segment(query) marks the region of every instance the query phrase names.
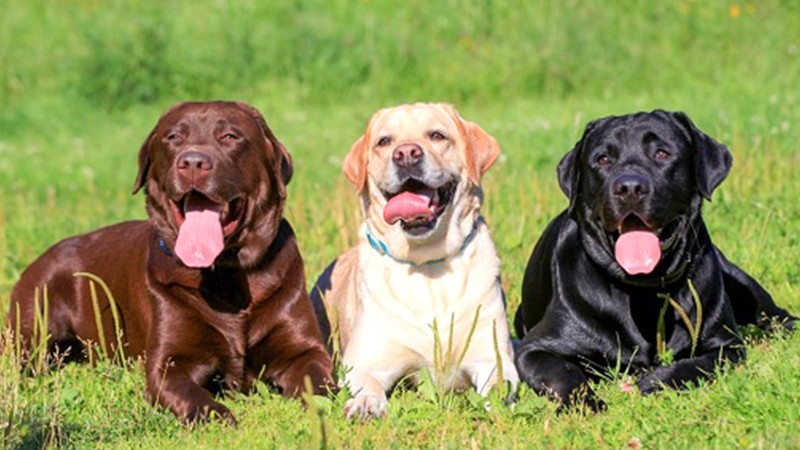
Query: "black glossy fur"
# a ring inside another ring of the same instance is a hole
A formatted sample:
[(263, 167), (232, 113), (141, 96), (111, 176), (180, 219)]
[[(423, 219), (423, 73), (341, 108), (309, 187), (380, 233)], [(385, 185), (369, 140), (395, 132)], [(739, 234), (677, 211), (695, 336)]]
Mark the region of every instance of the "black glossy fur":
[[(735, 363), (746, 356), (736, 324), (769, 325), (768, 317), (780, 318), (791, 329), (794, 318), (776, 305), (768, 293), (749, 275), (726, 259), (712, 242), (701, 216), (701, 205), (730, 172), (732, 160), (728, 149), (697, 129), (685, 114), (657, 111), (595, 120), (587, 126), (582, 138), (558, 166), (559, 183), (571, 203), (544, 231), (528, 263), (522, 289), (522, 303), (515, 317), (516, 333), (523, 338), (515, 356), (520, 377), (537, 391), (567, 405), (578, 401), (598, 410), (605, 406), (594, 398), (586, 383), (593, 373), (620, 364), (638, 375), (637, 384), (642, 393), (651, 393), (663, 385), (675, 387), (713, 375), (716, 367), (725, 361)], [(614, 243), (620, 226), (632, 222), (658, 233), (663, 253), (654, 271), (646, 275), (628, 275), (614, 259)], [(693, 353), (690, 332), (674, 307), (667, 307), (664, 322), (664, 343), (673, 354), (672, 364), (664, 365), (657, 354), (657, 325), (666, 294), (679, 303), (694, 324), (698, 313), (688, 284), (691, 280), (702, 303), (702, 320), (698, 342)]]

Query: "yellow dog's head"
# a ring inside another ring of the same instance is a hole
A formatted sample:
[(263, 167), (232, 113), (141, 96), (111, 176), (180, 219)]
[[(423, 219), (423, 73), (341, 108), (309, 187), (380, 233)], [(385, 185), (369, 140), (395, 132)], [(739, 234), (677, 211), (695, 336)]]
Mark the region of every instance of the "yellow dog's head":
[(480, 214), (481, 199), (480, 180), (500, 154), (497, 141), (477, 125), (461, 118), (455, 108), (447, 104), (414, 103), (380, 110), (373, 115), (363, 136), (356, 141), (344, 161), (344, 172), (356, 187), (360, 196), (367, 226), (374, 236), (384, 242), (393, 256), (417, 263), (445, 258), (458, 253), (464, 240), (470, 235)]

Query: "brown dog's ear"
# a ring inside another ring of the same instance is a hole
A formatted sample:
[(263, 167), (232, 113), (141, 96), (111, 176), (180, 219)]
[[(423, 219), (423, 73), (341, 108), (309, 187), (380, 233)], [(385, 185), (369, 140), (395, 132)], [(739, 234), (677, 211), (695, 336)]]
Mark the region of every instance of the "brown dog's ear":
[(279, 148), (281, 153), (280, 172), (281, 176), (284, 186), (288, 185), (291, 180), (293, 176), (293, 160), (291, 156), (284, 146), (276, 140), (274, 142)]
[(138, 173), (133, 186), (132, 195), (134, 195), (145, 185), (151, 162), (150, 159), (150, 145), (157, 129), (157, 125), (149, 134), (141, 146), (138, 155)]
[(500, 150), (499, 145), (495, 138), (484, 131), (481, 127), (474, 123), (462, 119), (462, 122), (467, 140), (466, 153), (466, 159), (468, 175), (474, 184), (479, 185), (482, 176), (493, 164), (500, 155)]
[(726, 147), (698, 129), (688, 117), (683, 112), (674, 112), (669, 114), (686, 129), (692, 148), (695, 178), (698, 191), (704, 198), (710, 201), (712, 193), (727, 176), (732, 168), (732, 156)]
[(267, 124), (262, 114), (254, 107), (248, 104), (241, 102), (235, 103), (250, 115), (253, 120), (258, 124), (263, 136), (273, 149), (276, 154), (273, 156), (268, 154), (267, 159), (272, 166), (271, 168), (276, 177), (276, 182), (278, 191), (280, 198), (285, 199), (287, 195), (286, 188), (293, 175), (293, 161), (291, 156), (285, 147), (276, 137)]
[(465, 144), (464, 154), (465, 160), (465, 165), (469, 178), (475, 185), (479, 185), (482, 176), (493, 164), (500, 155), (500, 150), (499, 145), (495, 138), (490, 135), (486, 132), (477, 124), (463, 119), (454, 107), (449, 104), (442, 104), (440, 105), (451, 115), (464, 138)]
[(344, 158), (343, 165), (343, 170), (346, 176), (353, 184), (356, 188), (359, 195), (366, 186), (367, 176), (367, 156), (369, 141), (369, 137), (368, 132), (361, 137), (352, 145), (351, 149)]
[(267, 158), (272, 167), (271, 169), (275, 177), (278, 192), (281, 199), (285, 199), (287, 195), (286, 187), (291, 180), (293, 173), (293, 161), (291, 156), (288, 152), (285, 147), (274, 135), (269, 128), (264, 128), (265, 132), (265, 136), (274, 150), (275, 153), (271, 160)]
[(150, 153), (150, 149), (153, 139), (157, 132), (161, 123), (170, 113), (186, 104), (185, 102), (180, 102), (169, 107), (166, 111), (162, 113), (153, 129), (150, 132), (140, 148), (138, 159), (139, 170), (133, 187), (132, 194), (136, 194), (146, 183), (147, 176), (151, 165)]
[(287, 195), (286, 187), (291, 180), (293, 175), (293, 161), (291, 156), (283, 145), (270, 133), (268, 136), (273, 146), (278, 154), (273, 169), (279, 179), (278, 186), (279, 194), (281, 198), (285, 199)]

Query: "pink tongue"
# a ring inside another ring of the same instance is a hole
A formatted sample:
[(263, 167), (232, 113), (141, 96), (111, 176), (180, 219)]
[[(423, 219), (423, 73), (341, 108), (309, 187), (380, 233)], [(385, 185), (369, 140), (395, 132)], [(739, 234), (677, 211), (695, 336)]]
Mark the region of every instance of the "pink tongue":
[(407, 192), (401, 193), (391, 198), (385, 207), (383, 212), (384, 220), (391, 225), (400, 220), (410, 221), (417, 218), (421, 218), (427, 220), (432, 220), (434, 215), (430, 207), (431, 199), (435, 193), (432, 189), (426, 189), (417, 193)]
[(654, 233), (645, 231), (631, 231), (623, 234), (617, 239), (615, 246), (615, 256), (618, 263), (627, 273), (632, 275), (641, 274), (648, 274), (654, 270), (661, 258), (661, 252), (659, 238)]
[(210, 267), (224, 248), (223, 232), (220, 220), (220, 206), (204, 199), (194, 201), (191, 197), (186, 209), (185, 220), (180, 228), (175, 247), (175, 253), (186, 266), (196, 268)]

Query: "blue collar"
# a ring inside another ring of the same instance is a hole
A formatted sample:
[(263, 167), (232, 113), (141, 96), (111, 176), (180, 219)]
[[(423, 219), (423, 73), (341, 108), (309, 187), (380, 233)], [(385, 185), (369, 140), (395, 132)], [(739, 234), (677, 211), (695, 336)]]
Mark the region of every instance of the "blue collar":
[[(378, 239), (372, 234), (368, 225), (366, 227), (366, 237), (371, 247), (381, 255), (387, 256), (394, 261), (415, 266), (419, 266), (436, 264), (445, 261), (448, 257), (441, 258), (420, 263), (399, 258), (396, 257), (390, 253), (386, 244), (382, 241)], [(475, 221), (471, 231), (463, 241), (461, 246), (455, 256), (463, 252), (466, 247), (471, 243), (477, 233), (478, 224), (484, 220), (480, 215)]]
[(158, 242), (159, 248), (168, 256), (172, 257), (174, 255), (173, 254), (170, 250), (166, 244), (163, 239), (159, 239)]

